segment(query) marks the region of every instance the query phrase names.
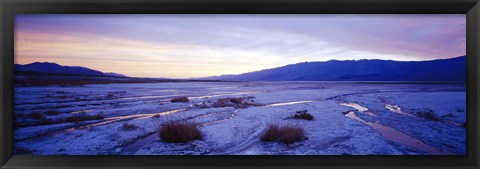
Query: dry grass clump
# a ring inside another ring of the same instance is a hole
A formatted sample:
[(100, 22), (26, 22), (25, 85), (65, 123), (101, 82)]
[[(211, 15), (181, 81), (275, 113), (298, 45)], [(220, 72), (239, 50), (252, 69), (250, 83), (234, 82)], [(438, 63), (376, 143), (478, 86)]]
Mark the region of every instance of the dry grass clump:
[(138, 127), (134, 124), (132, 124), (126, 123), (122, 125), (122, 129), (127, 130), (134, 130)]
[(243, 98), (230, 98), (230, 102), (237, 104), (239, 104), (243, 103)]
[(240, 97), (236, 98), (221, 98), (215, 101), (211, 106), (212, 107), (218, 108), (221, 107), (226, 107), (243, 108), (247, 108), (252, 105), (256, 105), (252, 103), (255, 102), (251, 99), (247, 99)]
[(279, 126), (276, 124), (270, 124), (264, 133), (262, 134), (261, 139), (262, 141), (267, 142), (272, 142), (277, 141), (280, 137), (280, 133)]
[(264, 133), (262, 134), (260, 139), (265, 142), (281, 142), (285, 144), (291, 144), (297, 141), (298, 141), (302, 140), (305, 136), (304, 135), (304, 131), (303, 127), (296, 125), (286, 125), (280, 126), (276, 124), (270, 124)]
[(68, 117), (65, 120), (68, 122), (77, 122), (81, 121), (96, 120), (104, 119), (105, 118), (102, 114), (92, 115), (88, 115), (84, 112), (82, 112), (77, 115)]
[(221, 107), (225, 107), (232, 106), (232, 104), (229, 104), (229, 99), (227, 98), (223, 98), (216, 100), (212, 105), (212, 107), (218, 108)]
[(201, 132), (197, 127), (196, 124), (185, 122), (168, 122), (170, 123), (163, 124), (160, 129), (159, 132), (160, 137), (163, 141), (173, 143), (182, 143), (189, 142), (195, 140), (200, 140), (204, 137), (203, 136)]
[(431, 110), (425, 110), (427, 111), (422, 111), (416, 112), (416, 115), (419, 117), (423, 118), (427, 120), (440, 121), (440, 119), (433, 114)]
[(313, 120), (314, 117), (310, 114), (309, 114), (307, 110), (303, 110), (299, 111), (296, 111), (296, 114), (292, 117), (296, 119), (312, 120)]
[(178, 102), (189, 102), (189, 99), (186, 97), (179, 97), (171, 99), (172, 104), (173, 103)]

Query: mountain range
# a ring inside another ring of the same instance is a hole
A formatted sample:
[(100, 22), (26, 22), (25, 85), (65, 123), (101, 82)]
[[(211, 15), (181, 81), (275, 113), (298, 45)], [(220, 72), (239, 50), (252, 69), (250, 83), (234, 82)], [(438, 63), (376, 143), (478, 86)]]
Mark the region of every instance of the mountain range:
[(55, 63), (45, 62), (33, 62), (35, 63), (25, 64), (26, 65), (15, 64), (14, 67), (16, 72), (31, 72), (40, 73), (51, 74), (72, 75), (93, 76), (98, 76), (119, 77), (125, 77), (127, 76), (121, 74), (110, 72), (106, 72), (106, 73), (88, 68), (79, 66), (63, 66)]
[[(449, 59), (441, 59), (426, 61), (412, 61), (374, 60), (344, 60), (346, 61), (333, 60), (322, 62), (305, 62), (257, 71), (233, 75), (227, 75), (215, 76), (193, 79), (194, 80), (208, 80), (231, 81), (462, 81), (466, 81), (466, 55)], [(15, 64), (15, 71), (19, 74), (23, 74), (64, 75), (96, 76), (103, 77), (127, 77), (124, 75), (111, 72), (107, 73), (85, 67), (77, 66), (63, 66), (55, 63), (45, 62), (36, 62), (23, 65)]]
[(442, 59), (426, 61), (403, 61), (381, 60), (347, 60), (345, 61), (333, 60), (322, 62), (305, 62), (257, 71), (233, 75), (225, 75), (200, 78), (206, 80), (224, 80), (247, 81), (466, 81), (466, 55), (449, 59)]
[(110, 72), (105, 73), (97, 70), (79, 66), (63, 66), (55, 63), (43, 62), (34, 62), (34, 63), (22, 65), (18, 64), (15, 64), (15, 79), (14, 81), (15, 85), (24, 86), (49, 86), (53, 85), (62, 86), (81, 86), (91, 84), (111, 84), (115, 83), (119, 84), (138, 83), (149, 83), (182, 82), (215, 82), (219, 80), (204, 80), (182, 79), (154, 78), (130, 77), (121, 74)]

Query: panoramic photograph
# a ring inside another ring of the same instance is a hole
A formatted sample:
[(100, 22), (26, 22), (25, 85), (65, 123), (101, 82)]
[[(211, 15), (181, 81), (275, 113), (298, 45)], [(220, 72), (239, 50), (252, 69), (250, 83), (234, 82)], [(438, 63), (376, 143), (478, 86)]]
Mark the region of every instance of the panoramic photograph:
[(14, 119), (14, 154), (19, 155), (331, 155), (466, 155), (466, 16), (462, 14), (361, 14), (279, 14), (275, 15), (231, 14), (20, 14), (15, 16)]

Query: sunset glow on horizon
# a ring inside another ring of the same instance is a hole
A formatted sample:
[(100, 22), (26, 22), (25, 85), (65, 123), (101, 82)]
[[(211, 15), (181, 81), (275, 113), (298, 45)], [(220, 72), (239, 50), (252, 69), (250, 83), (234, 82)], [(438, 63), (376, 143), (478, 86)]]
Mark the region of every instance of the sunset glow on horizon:
[(466, 18), (464, 14), (446, 15), (271, 15), (168, 15), (164, 14), (152, 15), (108, 15), (62, 14), (54, 15), (48, 14), (22, 14), (15, 17), (15, 64), (25, 64), (36, 62), (52, 62), (62, 65), (81, 66), (105, 72), (114, 72), (133, 77), (151, 77), (184, 78), (215, 76), (227, 74), (238, 74), (303, 62), (338, 60), (380, 59), (406, 61), (415, 61), (451, 58), (466, 55)]

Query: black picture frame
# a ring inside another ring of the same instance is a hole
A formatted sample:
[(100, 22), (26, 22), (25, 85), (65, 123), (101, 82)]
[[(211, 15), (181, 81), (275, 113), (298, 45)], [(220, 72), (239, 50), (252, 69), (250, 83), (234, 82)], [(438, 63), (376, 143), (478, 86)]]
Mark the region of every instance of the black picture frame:
[[(0, 108), (1, 112), (0, 119), (0, 166), (5, 169), (18, 168), (453, 168), (471, 169), (479, 167), (479, 106), (479, 91), (480, 53), (480, 5), (479, 0), (105, 0), (101, 1), (87, 0), (43, 0), (39, 1), (31, 0), (4, 0), (0, 2), (1, 16), (1, 55)], [(290, 14), (386, 14), (467, 14), (467, 20), (467, 156), (461, 156), (39, 156), (13, 155), (13, 79), (14, 51), (14, 15), (23, 13), (34, 14), (46, 13), (59, 14), (117, 14), (128, 13), (151, 14), (155, 13), (164, 14)]]

